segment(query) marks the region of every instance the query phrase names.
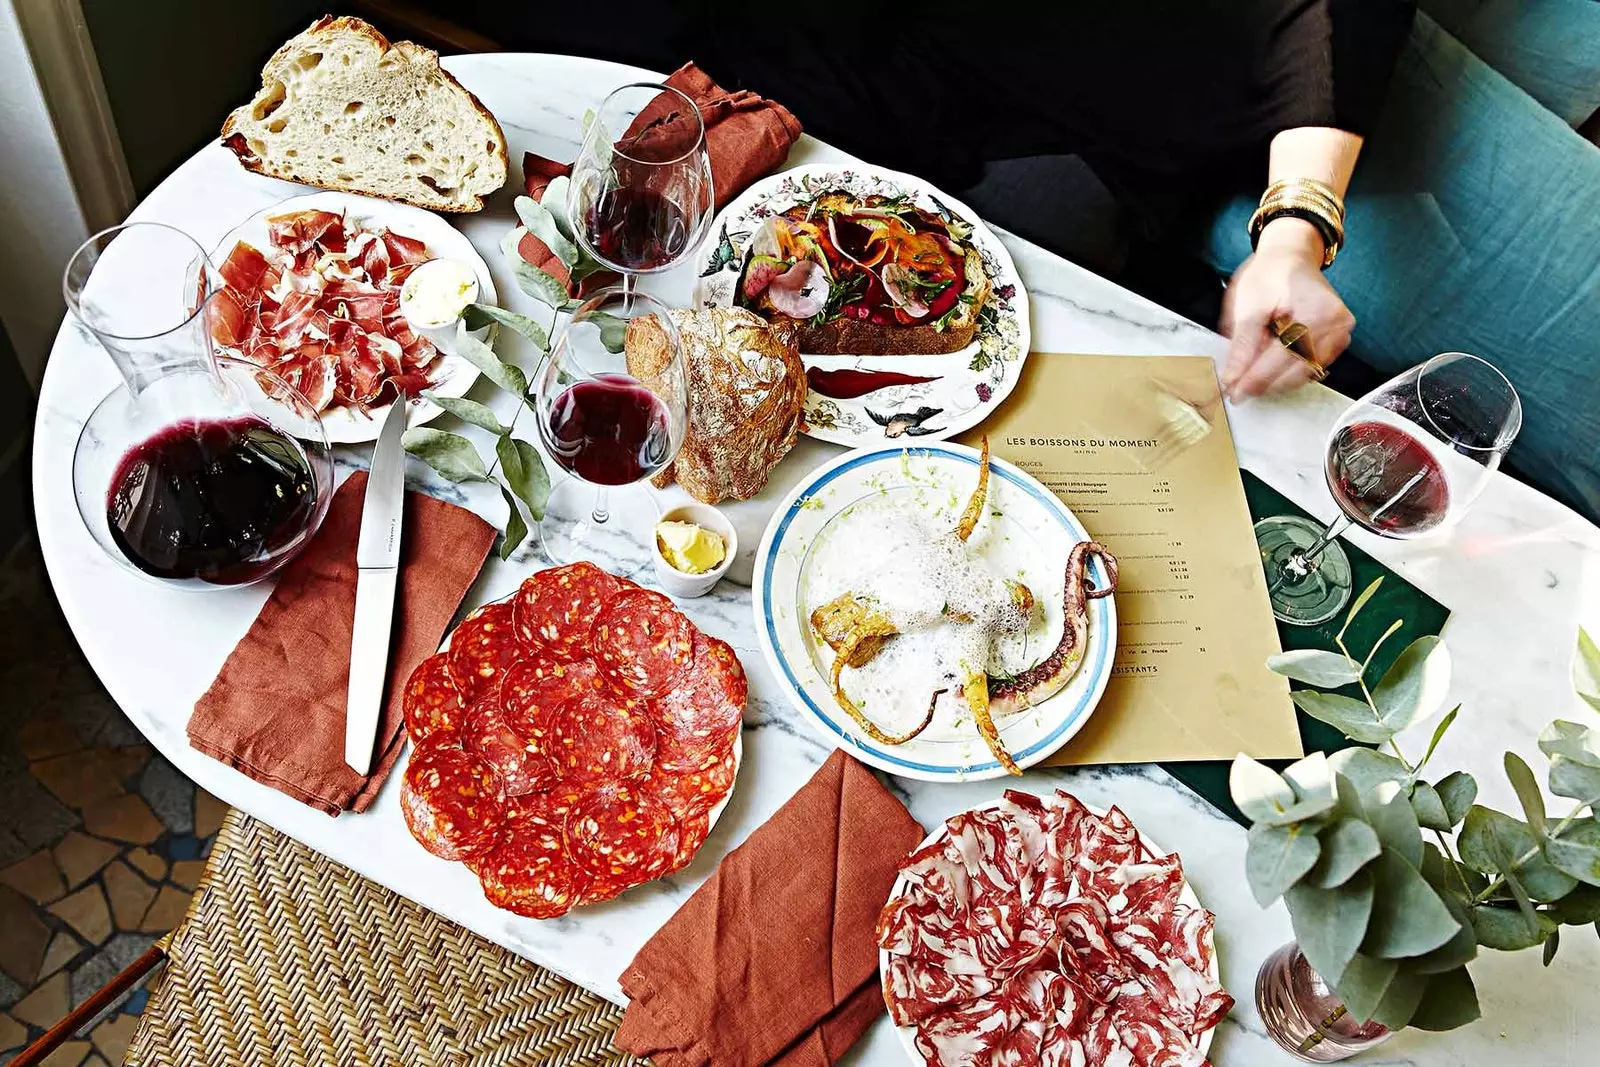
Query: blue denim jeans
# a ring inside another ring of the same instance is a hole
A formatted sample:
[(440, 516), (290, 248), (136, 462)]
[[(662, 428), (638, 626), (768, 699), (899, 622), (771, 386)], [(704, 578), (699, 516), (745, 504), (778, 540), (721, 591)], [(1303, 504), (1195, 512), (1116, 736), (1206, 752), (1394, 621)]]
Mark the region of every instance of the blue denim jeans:
[[(1524, 427), (1506, 462), (1513, 471), (1600, 523), (1600, 150), (1421, 13), (1402, 54), (1381, 115), (1366, 141), (1347, 200), (1347, 243), (1328, 276), (1358, 320), (1350, 352), (1387, 376), (1446, 350), (1482, 355), (1506, 373), (1524, 401)], [(1214, 267), (1229, 274), (1250, 252), (1245, 226), (1255, 200), (1240, 198), (1223, 209), (1211, 229), (1205, 252)]]

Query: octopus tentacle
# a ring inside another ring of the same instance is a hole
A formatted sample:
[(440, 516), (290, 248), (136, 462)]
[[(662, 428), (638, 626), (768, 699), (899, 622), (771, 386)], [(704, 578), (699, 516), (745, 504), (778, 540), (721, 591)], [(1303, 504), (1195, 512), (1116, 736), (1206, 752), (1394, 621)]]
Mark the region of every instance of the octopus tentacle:
[[(1080, 668), (1085, 653), (1088, 633), (1087, 601), (1107, 596), (1114, 591), (1119, 576), (1116, 558), (1100, 543), (1087, 541), (1076, 544), (1069, 555), (1064, 582), (1063, 601), (1064, 622), (1062, 637), (1056, 648), (1040, 662), (1015, 677), (990, 679), (989, 691), (992, 713), (1009, 714), (1033, 706), (1060, 691)], [(1099, 558), (1108, 579), (1102, 588), (1089, 585), (1088, 566), (1091, 557)]]
[(962, 692), (973, 714), (978, 731), (997, 760), (1010, 775), (1021, 775), (1022, 771), (1004, 747), (991, 714), (988, 687), (988, 677), (983, 671), (973, 673), (964, 685)]
[(928, 727), (933, 718), (937, 699), (944, 691), (936, 691), (931, 698), (924, 719), (915, 727), (903, 735), (895, 735), (885, 732), (868, 718), (843, 690), (841, 679), (842, 671), (863, 642), (872, 639), (873, 634), (857, 631), (837, 653), (833, 664), (831, 681), (835, 700), (870, 738), (884, 745), (900, 745), (912, 740)]

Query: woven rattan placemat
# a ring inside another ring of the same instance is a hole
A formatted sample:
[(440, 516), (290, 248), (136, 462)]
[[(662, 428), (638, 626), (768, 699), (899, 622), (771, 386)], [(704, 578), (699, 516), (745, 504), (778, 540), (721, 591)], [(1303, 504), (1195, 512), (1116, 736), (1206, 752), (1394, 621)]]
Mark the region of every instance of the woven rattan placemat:
[(172, 940), (170, 964), (150, 1000), (123, 1062), (131, 1067), (193, 1067), (200, 1064), (275, 1067), (488, 1067), (502, 1065), (553, 1067), (643, 1064), (610, 1045), (622, 1009), (414, 904), (235, 810), (226, 817), (186, 920)]

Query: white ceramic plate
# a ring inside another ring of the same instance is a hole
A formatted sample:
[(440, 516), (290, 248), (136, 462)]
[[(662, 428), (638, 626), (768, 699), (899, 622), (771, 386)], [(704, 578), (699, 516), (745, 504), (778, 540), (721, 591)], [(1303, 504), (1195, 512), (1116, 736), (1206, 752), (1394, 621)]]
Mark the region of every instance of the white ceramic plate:
[[(740, 730), (736, 735), (733, 750), (735, 762), (734, 780), (726, 794), (708, 813), (707, 839), (730, 801), (737, 784), (739, 770), (742, 763), (742, 723)], [(446, 635), (438, 650), (441, 653), (448, 652), (453, 635), (456, 629), (491, 604), (506, 602), (518, 594), (514, 592), (506, 596), (473, 609)], [(413, 749), (416, 743), (412, 742)]]
[[(914, 1064), (923, 1065), (926, 1061), (915, 1045), (916, 1030), (915, 1026), (897, 1026), (896, 1030), (902, 1044)], [(1186, 879), (1179, 897), (1181, 903), (1193, 908), (1201, 908), (1202, 904)], [(946, 837), (948, 832), (945, 823), (942, 823), (917, 846), (917, 851)], [(907, 891), (909, 881), (903, 873), (895, 881), (886, 902), (896, 900)], [(1200, 1034), (1195, 1043), (1202, 1055), (1207, 1054), (1214, 1038), (1215, 1027)], [(1214, 942), (1208, 934), (1211, 964), (1208, 974), (1214, 980), (1219, 980), (1219, 965)], [(1158, 859), (1168, 854), (1140, 830), (1141, 843)], [(887, 970), (891, 953), (880, 947), (880, 988)], [(1002, 798), (977, 805), (968, 811), (983, 811), (998, 807), (1003, 802)], [(1096, 816), (1104, 817), (1107, 810), (1086, 804), (1085, 808)]]
[(937, 381), (885, 388), (854, 399), (835, 399), (809, 391), (805, 403), (805, 432), (816, 438), (851, 447), (870, 446), (907, 432), (875, 421), (935, 409), (937, 413), (921, 418), (912, 437), (940, 441), (977, 425), (1006, 398), (1015, 385), (1031, 344), (1027, 295), (1007, 250), (971, 209), (920, 179), (894, 171), (807, 164), (754, 183), (719, 214), (696, 259), (696, 305), (732, 306), (749, 241), (763, 220), (819, 193), (842, 188), (856, 195), (911, 196), (917, 206), (960, 218), (973, 226), (972, 239), (994, 284), (980, 316), (979, 334), (969, 346), (953, 354), (904, 356), (801, 355), (807, 368), (883, 370), (937, 377)]
[[(418, 207), (340, 192), (325, 191), (292, 197), (254, 214), (222, 239), (213, 251), (213, 259), (219, 265), (240, 239), (262, 250), (269, 246), (266, 218), (301, 210), (325, 210), (344, 214), (365, 226), (380, 227), (423, 241), (432, 257), (455, 259), (469, 266), (478, 275), (480, 303), (497, 304), (497, 292), (488, 267), (469, 240), (441, 217)], [(391, 404), (370, 408), (370, 417), (349, 407), (331, 407), (322, 413), (323, 427), (331, 444), (375, 441)], [(470, 389), (480, 372), (465, 359), (441, 352), (435, 363), (431, 388), (442, 396), (461, 397)], [(421, 426), (443, 414), (443, 409), (425, 399), (413, 400), (406, 419), (409, 427)]]
[[(965, 724), (943, 699), (929, 729), (903, 746), (885, 746), (867, 737), (835, 701), (828, 680), (832, 651), (812, 637), (807, 619), (816, 605), (807, 591), (819, 560), (826, 561), (847, 536), (871, 535), (871, 508), (910, 499), (935, 521), (954, 527), (976, 483), (979, 452), (951, 443), (890, 444), (849, 452), (811, 473), (779, 503), (756, 555), (753, 591), (754, 619), (764, 654), (791, 701), (831, 741), (867, 763), (897, 775), (931, 781), (956, 781), (1007, 777), (969, 720)], [(998, 574), (1017, 577), (1032, 589), (1043, 613), (1017, 647), (1001, 652), (1018, 659), (1001, 665), (1021, 671), (1058, 644), (1063, 626), (1061, 595), (1069, 552), (1076, 543), (1090, 539), (1084, 528), (1053, 493), (1011, 463), (992, 459), (988, 504), (970, 543)], [(1114, 597), (1090, 600), (1087, 648), (1081, 668), (1063, 690), (1045, 702), (996, 722), (1007, 749), (1022, 768), (1041, 761), (1071, 738), (1089, 720), (1110, 676), (1116, 637)], [(921, 716), (909, 705), (872, 717), (890, 732), (902, 728), (905, 713), (913, 724)], [(1107, 579), (1097, 559), (1089, 570), (1097, 586)]]

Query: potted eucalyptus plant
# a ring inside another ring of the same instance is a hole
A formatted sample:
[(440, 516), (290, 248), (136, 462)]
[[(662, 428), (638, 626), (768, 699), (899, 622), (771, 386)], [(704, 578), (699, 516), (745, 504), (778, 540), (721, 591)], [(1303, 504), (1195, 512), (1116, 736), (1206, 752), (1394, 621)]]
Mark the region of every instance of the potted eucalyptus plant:
[[(1344, 643), (1345, 632), (1379, 584), (1375, 581), (1354, 603), (1336, 640), (1340, 653), (1301, 649), (1274, 656), (1268, 667), (1310, 687), (1292, 693), (1297, 707), (1366, 746), (1309, 755), (1279, 773), (1241, 754), (1232, 765), (1229, 791), (1251, 821), (1245, 870), (1253, 894), (1263, 907), (1284, 898), (1297, 940), (1269, 958), (1258, 975), (1257, 1000), (1267, 1027), (1279, 1044), (1304, 1059), (1323, 1062), (1349, 1057), (1403, 1027), (1445, 1031), (1478, 1019), (1480, 1006), (1468, 967), (1482, 948), (1513, 951), (1541, 946), (1545, 965), (1556, 955), (1563, 926), (1600, 925), (1600, 733), (1576, 722), (1555, 720), (1539, 736), (1550, 794), (1576, 802), (1569, 812), (1549, 812), (1533, 770), (1514, 751), (1504, 753), (1504, 769), (1522, 807), (1522, 819), (1475, 803), (1478, 783), (1464, 771), (1425, 775), (1430, 759), (1461, 707), (1444, 713), (1421, 754), (1402, 752), (1395, 735), (1439, 712), (1449, 686), (1450, 660), (1442, 640), (1431, 635), (1414, 641), (1379, 679), (1367, 677), (1375, 646), (1359, 658)], [(1600, 712), (1600, 648), (1581, 630), (1572, 675), (1579, 697)], [(1359, 686), (1361, 700), (1326, 690)]]

